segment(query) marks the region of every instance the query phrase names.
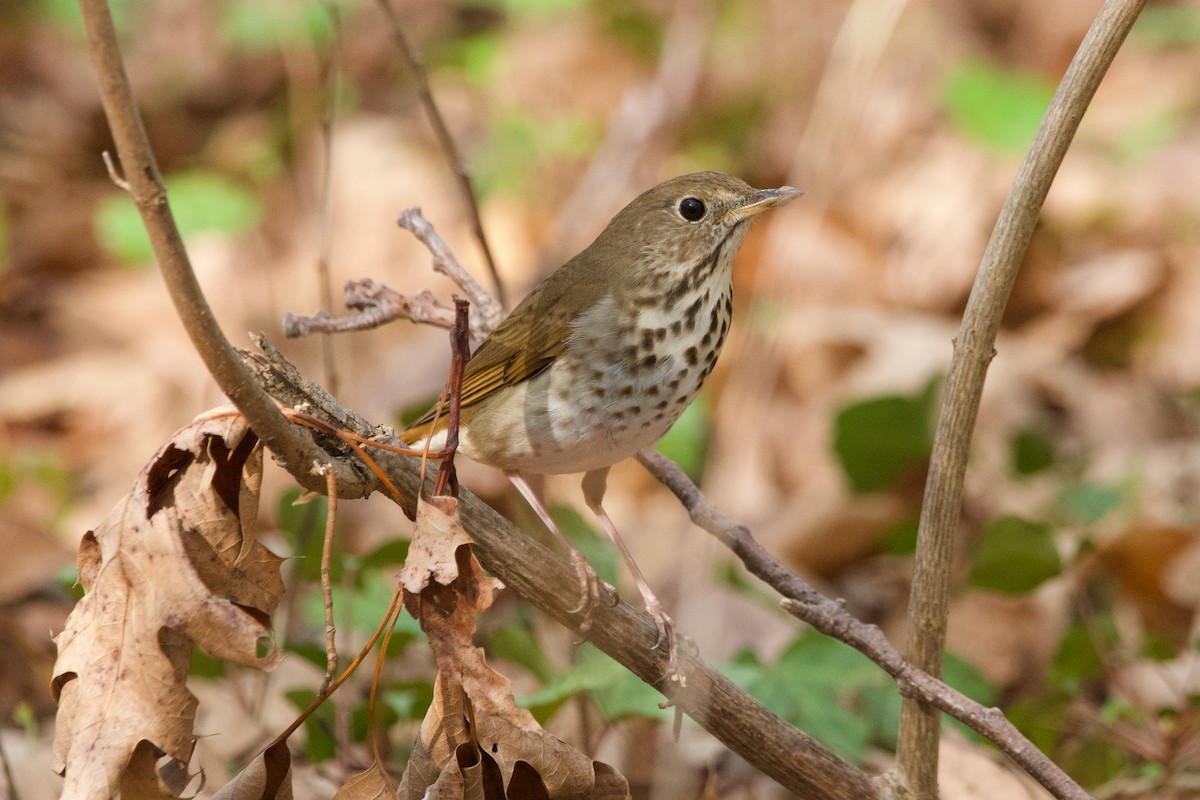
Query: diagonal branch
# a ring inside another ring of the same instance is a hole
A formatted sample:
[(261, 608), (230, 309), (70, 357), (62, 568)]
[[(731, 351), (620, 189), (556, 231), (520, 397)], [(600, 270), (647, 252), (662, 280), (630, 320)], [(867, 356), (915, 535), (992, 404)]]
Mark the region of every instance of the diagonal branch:
[(844, 642), (863, 653), (893, 677), (902, 696), (919, 699), (963, 722), (993, 742), (1016, 763), (1056, 797), (1065, 800), (1089, 800), (1089, 795), (1060, 768), (1017, 730), (997, 708), (986, 708), (929, 674), (909, 664), (876, 626), (863, 623), (847, 611), (842, 603), (822, 594), (772, 556), (752, 535), (747, 528), (725, 517), (677, 465), (651, 448), (637, 455), (638, 461), (661, 483), (673, 492), (688, 511), (693, 522), (717, 538), (740, 559), (749, 572), (760, 578), (784, 598), (781, 604), (789, 613), (826, 635)]
[[(679, 681), (663, 681), (669, 655), (659, 646), (657, 626), (645, 615), (610, 595), (599, 599), (585, 619), (573, 609), (579, 580), (573, 567), (517, 528), (464, 488), (460, 490), (459, 511), (462, 522), (474, 541), (474, 550), (481, 563), (515, 592), (581, 638), (587, 639), (659, 691), (729, 748), (796, 795), (831, 800), (870, 800), (882, 797), (879, 790), (864, 773), (770, 711), (703, 660), (686, 644), (680, 648)], [(251, 366), (270, 393), (287, 406), (304, 405), (311, 414), (353, 433), (392, 445), (399, 444), (395, 437), (374, 427), (304, 377), (262, 338), (256, 337), (262, 353), (246, 354)], [(375, 459), (399, 490), (399, 501), (409, 517), (415, 515), (418, 491), (431, 494), (435, 478), (429, 475), (422, 484), (418, 459), (379, 450)], [(368, 476), (363, 485), (375, 485)]]
[[(248, 419), (255, 432), (304, 487), (320, 491), (325, 487), (325, 479), (315, 471), (321, 457), (310, 436), (287, 423), (269, 396), (259, 386), (221, 330), (199, 286), (171, 212), (163, 181), (134, 101), (117, 42), (111, 17), (105, 0), (79, 0), (90, 49), (98, 77), (101, 98), (127, 184), (127, 188), (140, 213), (171, 298), (191, 341), (218, 385)], [(341, 464), (337, 481), (350, 480), (353, 476)]]
[[(940, 675), (948, 612), (952, 541), (961, 515), (964, 474), (984, 381), (1005, 307), (1049, 188), (1096, 89), (1144, 5), (1146, 0), (1106, 0), (1058, 87), (1007, 198), (982, 259), (954, 347), (937, 424), (921, 516), (909, 612), (908, 658), (915, 667), (935, 676)], [(897, 770), (917, 800), (936, 799), (939, 722), (937, 710), (906, 698), (902, 714), (897, 751)]]

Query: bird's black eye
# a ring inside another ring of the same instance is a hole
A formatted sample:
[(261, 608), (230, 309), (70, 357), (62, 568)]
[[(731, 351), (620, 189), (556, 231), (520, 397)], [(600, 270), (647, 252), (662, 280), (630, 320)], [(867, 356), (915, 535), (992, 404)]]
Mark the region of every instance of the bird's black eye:
[(689, 197), (682, 200), (679, 205), (679, 214), (686, 220), (692, 222), (699, 221), (705, 214), (706, 208), (703, 202), (693, 197)]

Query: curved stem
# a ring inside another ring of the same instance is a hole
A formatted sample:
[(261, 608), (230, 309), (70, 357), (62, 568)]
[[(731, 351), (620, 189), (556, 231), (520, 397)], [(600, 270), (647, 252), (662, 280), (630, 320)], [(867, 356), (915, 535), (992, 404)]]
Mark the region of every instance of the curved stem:
[[(985, 377), (1006, 304), (1046, 196), (1082, 118), (1100, 82), (1137, 17), (1146, 0), (1107, 0), (1087, 33), (1054, 96), (1006, 200), (984, 254), (955, 343), (936, 429), (920, 523), (909, 613), (908, 662), (933, 676), (940, 675), (948, 612), (952, 541), (961, 515), (965, 467)], [(916, 800), (937, 798), (938, 710), (914, 699), (905, 699), (897, 748), (897, 769)]]
[(249, 420), (255, 433), (307, 488), (322, 490), (326, 481), (312, 470), (323, 459), (311, 439), (286, 421), (271, 398), (260, 387), (221, 330), (199, 286), (171, 211), (162, 178), (148, 141), (122, 61), (111, 17), (105, 0), (80, 0), (80, 6), (91, 53), (99, 80), (102, 103), (113, 136), (127, 188), (140, 213), (171, 298), (191, 341), (220, 388)]

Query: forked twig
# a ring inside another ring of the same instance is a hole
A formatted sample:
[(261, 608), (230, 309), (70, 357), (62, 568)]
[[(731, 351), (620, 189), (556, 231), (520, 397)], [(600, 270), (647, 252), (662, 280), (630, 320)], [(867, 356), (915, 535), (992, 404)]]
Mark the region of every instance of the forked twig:
[[(496, 290), (495, 296), (502, 307), (506, 305), (506, 293), (484, 231), (477, 198), (472, 181), (461, 156), (437, 105), (430, 88), (426, 67), (408, 40), (398, 19), (388, 0), (378, 0), (381, 9), (387, 19), (398, 47), (405, 61), (415, 78), (420, 99), (455, 178), (471, 217), (474, 233), (479, 243)], [(470, 297), (476, 305), (477, 312), (481, 310), (476, 297)]]

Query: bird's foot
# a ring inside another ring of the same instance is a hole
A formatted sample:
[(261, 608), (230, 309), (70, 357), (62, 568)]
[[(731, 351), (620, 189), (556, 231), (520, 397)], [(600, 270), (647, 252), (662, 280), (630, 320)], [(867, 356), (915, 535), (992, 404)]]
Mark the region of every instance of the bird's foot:
[(666, 671), (660, 680), (666, 682), (678, 680), (679, 655), (678, 650), (678, 639), (675, 629), (675, 624), (671, 617), (665, 612), (655, 596), (646, 601), (646, 610), (657, 626), (658, 632), (658, 637), (651, 649), (656, 649), (665, 644), (668, 652), (668, 663)]
[(572, 549), (570, 553), (570, 561), (576, 572), (580, 586), (580, 599), (578, 604), (568, 612), (573, 615), (582, 613), (583, 617), (580, 626), (580, 632), (586, 635), (592, 624), (591, 613), (592, 609), (601, 595), (601, 580), (584, 556), (578, 550)]

